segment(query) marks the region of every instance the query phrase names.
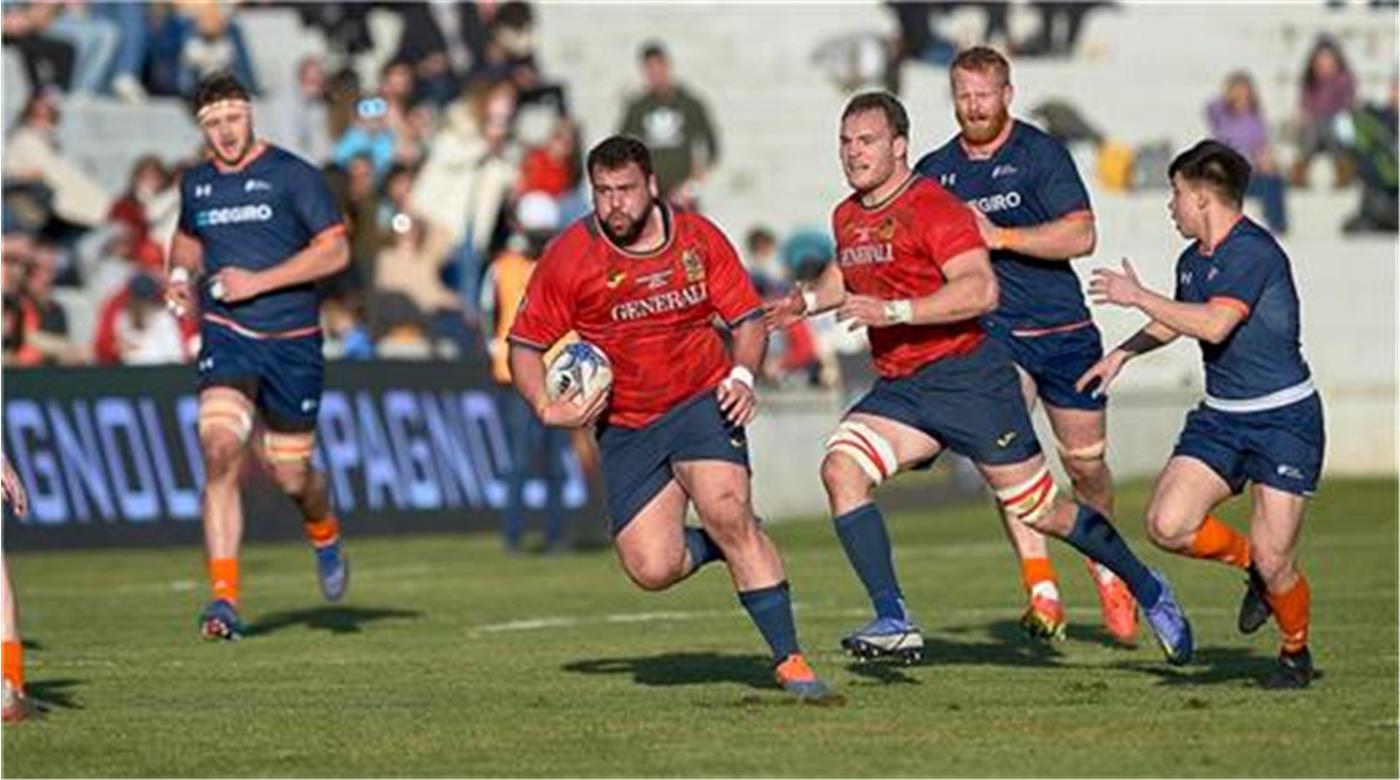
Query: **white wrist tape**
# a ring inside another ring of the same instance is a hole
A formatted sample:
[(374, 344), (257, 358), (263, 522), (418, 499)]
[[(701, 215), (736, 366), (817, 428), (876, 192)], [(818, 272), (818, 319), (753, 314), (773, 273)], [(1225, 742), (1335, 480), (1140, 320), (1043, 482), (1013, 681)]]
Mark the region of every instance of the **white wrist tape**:
[(740, 365), (736, 365), (731, 370), (725, 381), (727, 382), (736, 381), (742, 383), (751, 390), (754, 388), (754, 376), (748, 368)]
[(805, 289), (801, 291), (801, 295), (804, 305), (804, 314), (809, 315), (814, 314), (817, 309), (817, 294), (815, 290), (809, 289)]
[(188, 269), (182, 266), (177, 266), (168, 273), (169, 282), (173, 284), (180, 284), (187, 283), (190, 279), (190, 274)]
[(885, 303), (884, 310), (885, 315), (892, 323), (899, 324), (903, 324), (911, 322), (913, 318), (913, 312), (912, 303), (909, 299), (889, 301)]

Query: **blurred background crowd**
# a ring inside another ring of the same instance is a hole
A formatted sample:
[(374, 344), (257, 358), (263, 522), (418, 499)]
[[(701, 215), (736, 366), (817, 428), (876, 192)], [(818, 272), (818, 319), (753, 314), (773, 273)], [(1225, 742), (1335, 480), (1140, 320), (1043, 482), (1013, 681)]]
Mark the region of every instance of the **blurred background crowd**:
[[(183, 101), (203, 74), (229, 68), (258, 94), (255, 125), (262, 136), (320, 164), (347, 217), (353, 262), (345, 272), (323, 283), (326, 351), (332, 358), (439, 358), (493, 361), (502, 379), (503, 336), (534, 259), (552, 235), (590, 210), (583, 160), (587, 141), (618, 131), (638, 135), (652, 147), (664, 197), (703, 211), (706, 179), (723, 166), (725, 117), (712, 112), (702, 77), (685, 76), (662, 39), (617, 55), (619, 68), (635, 66), (635, 90), (617, 106), (615, 126), (585, 128), (570, 109), (570, 74), (554, 71), (536, 52), (543, 30), (535, 7), (525, 2), (342, 3), (5, 2), (2, 33), (7, 66), (22, 72), (19, 112), (6, 118), (3, 188), (4, 365), (165, 363), (191, 360), (198, 333), (169, 314), (160, 301), (164, 255), (179, 212), (178, 177), (202, 157), (198, 144), (132, 159), (124, 189), (107, 189), (59, 143), (65, 108), (77, 100), (124, 106)], [(1336, 39), (1322, 35), (1298, 63), (1292, 104), (1263, 106), (1249, 70), (1220, 73), (1218, 88), (1202, 85), (1199, 108), (1212, 134), (1248, 155), (1258, 170), (1250, 191), (1271, 230), (1289, 231), (1289, 194), (1307, 188), (1335, 188), (1357, 204), (1340, 230), (1349, 233), (1396, 231), (1396, 79), (1392, 73), (1386, 95), (1362, 96), (1348, 56)], [(986, 11), (982, 40), (1010, 51), (1018, 60), (1074, 58), (1086, 16), (1124, 11), (1104, 3), (1031, 3), (1039, 18), (1035, 34), (1012, 37), (1003, 3), (890, 3), (897, 34), (875, 41), (875, 84), (898, 91), (905, 67), (944, 68), (960, 44), (940, 34), (940, 17), (967, 5)], [(727, 227), (763, 296), (781, 296), (794, 282), (817, 275), (834, 250), (825, 229), (798, 229), (784, 235), (759, 221)], [(863, 341), (818, 320), (775, 335), (763, 380), (779, 386), (831, 386), (839, 380), (841, 355), (860, 351)], [(1131, 180), (1133, 160), (1152, 159), (1153, 149), (1124, 149), (1068, 104), (1050, 102), (1034, 109), (1039, 124), (1068, 143), (1092, 147), (1100, 186)], [(325, 53), (302, 56), (279, 73), (253, 68), (263, 42), (244, 32), (246, 21), (270, 8), (294, 9), (303, 28), (323, 36)], [(401, 19), (391, 40), (370, 19), (387, 10)]]

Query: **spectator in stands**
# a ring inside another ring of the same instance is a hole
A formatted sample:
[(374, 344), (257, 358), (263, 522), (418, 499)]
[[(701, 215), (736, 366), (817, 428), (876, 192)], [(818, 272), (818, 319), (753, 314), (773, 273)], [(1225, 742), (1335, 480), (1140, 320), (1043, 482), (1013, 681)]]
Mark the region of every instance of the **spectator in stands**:
[(56, 217), (81, 228), (89, 228), (102, 222), (108, 213), (112, 199), (102, 186), (63, 153), (58, 144), (58, 128), (61, 117), (56, 92), (42, 89), (30, 96), (6, 144), (3, 170), (7, 184), (13, 181), (38, 183), (48, 188), (53, 194), (52, 211)]
[(1387, 103), (1383, 104), (1368, 104), (1354, 111), (1351, 118), (1351, 153), (1355, 156), (1362, 185), (1361, 201), (1357, 213), (1347, 220), (1343, 228), (1346, 233), (1373, 232), (1397, 233), (1397, 217), (1400, 212), (1400, 175), (1397, 170), (1397, 107), (1400, 97), (1400, 74), (1393, 73), (1389, 83)]
[(1301, 82), (1300, 111), (1298, 118), (1298, 154), (1291, 172), (1291, 183), (1298, 187), (1308, 188), (1308, 171), (1314, 157), (1325, 152), (1331, 157), (1334, 167), (1334, 186), (1339, 189), (1351, 183), (1354, 173), (1351, 160), (1337, 136), (1337, 118), (1351, 111), (1355, 100), (1356, 80), (1338, 43), (1330, 36), (1321, 35), (1307, 57)]
[(127, 103), (142, 103), (146, 98), (146, 91), (142, 83), (142, 77), (148, 53), (150, 34), (150, 23), (146, 3), (109, 2), (98, 2), (89, 5), (89, 12), (114, 24), (118, 30), (117, 45), (111, 68), (109, 88), (111, 93)]
[(40, 245), (26, 266), (22, 286), (22, 306), (24, 310), (26, 341), (41, 353), (45, 363), (68, 365), (81, 364), (85, 357), (82, 350), (71, 341), (67, 313), (63, 305), (52, 297), (56, 266), (56, 254), (52, 248)]
[(376, 221), (380, 248), (391, 245), (395, 239), (393, 218), (400, 214), (418, 213), (412, 201), (412, 191), (417, 173), (413, 167), (395, 163), (386, 174), (381, 185)]
[(6, 2), (0, 17), (0, 38), (6, 46), (13, 46), (20, 52), (32, 95), (48, 88), (67, 90), (72, 82), (76, 48), (70, 43), (52, 34), (50, 29), (57, 7), (51, 4), (38, 3)]
[(511, 443), (510, 469), (503, 527), (504, 544), (508, 552), (520, 552), (525, 526), (524, 486), (535, 462), (543, 458), (547, 493), (544, 533), (544, 549), (548, 552), (562, 552), (566, 547), (563, 529), (561, 453), (568, 444), (569, 436), (565, 430), (542, 425), (529, 405), (512, 387), (506, 338), (518, 312), (530, 277), (545, 245), (561, 228), (559, 207), (553, 197), (542, 192), (528, 192), (520, 197), (511, 220), (512, 234), (506, 249), (490, 265), (483, 288), (482, 312), (493, 376), (498, 386), (498, 397)]
[(1024, 57), (1040, 57), (1067, 58), (1073, 55), (1083, 28), (1084, 19), (1095, 7), (1112, 5), (1108, 2), (1052, 2), (1038, 0), (1031, 5), (1039, 14), (1040, 19), (1037, 31), (1032, 38), (1013, 47), (1015, 54)]
[(363, 306), (360, 296), (351, 294), (339, 294), (326, 297), (323, 301), (321, 313), (324, 333), (323, 352), (326, 359), (369, 360), (375, 357), (374, 343), (369, 331), (363, 320)]
[(258, 114), (267, 129), (267, 137), (288, 150), (318, 165), (330, 159), (331, 143), (326, 95), (326, 76), (322, 59), (315, 54), (302, 57), (297, 64), (295, 84), (278, 90), (273, 94), (270, 105)]
[(487, 39), (486, 23), (482, 16), (485, 6), (475, 3), (433, 3), (415, 2), (395, 5), (403, 20), (400, 41), (393, 59), (409, 63), (413, 66), (417, 82), (419, 97), (428, 99), (440, 107), (446, 106), (463, 89), (464, 83), (461, 78), (483, 57)]
[(109, 70), (118, 47), (120, 30), (114, 22), (93, 12), (83, 0), (69, 0), (61, 4), (48, 30), (50, 35), (70, 43), (74, 47), (75, 59), (70, 92), (94, 95), (105, 91)]
[(698, 205), (699, 187), (719, 160), (720, 148), (718, 135), (705, 104), (674, 79), (668, 54), (659, 42), (649, 42), (642, 47), (640, 55), (645, 87), (643, 92), (628, 102), (624, 111), (620, 132), (643, 140), (651, 150), (655, 172), (662, 197), (692, 208)]
[[(3, 365), (7, 367), (39, 366), (43, 360), (42, 354), (35, 347), (26, 343), (25, 320), (22, 302), (18, 294), (6, 292), (0, 310), (3, 314)], [(7, 276), (12, 274), (7, 270)]]
[(429, 334), (434, 337), (443, 337), (452, 341), (460, 354), (469, 351), (469, 327), (463, 301), (441, 281), (442, 269), (449, 259), (450, 241), (445, 230), (426, 219), (409, 213), (398, 213), (391, 220), (391, 243), (380, 251), (375, 265), (374, 294), (402, 296), (417, 309)]
[(348, 160), (344, 210), (347, 219), (348, 237), (352, 260), (347, 269), (349, 273), (349, 290), (364, 290), (374, 277), (374, 263), (381, 247), (380, 234), (378, 228), (378, 190), (370, 157), (366, 154), (358, 154)]
[(160, 282), (147, 272), (134, 274), (127, 286), (109, 299), (102, 307), (94, 343), (93, 351), (98, 364), (148, 365), (185, 362), (189, 355), (190, 326), (181, 323), (165, 306)]
[(750, 277), (759, 295), (766, 300), (786, 293), (790, 283), (789, 277), (778, 256), (778, 245), (776, 237), (768, 228), (760, 226), (750, 230), (746, 237), (744, 261)]
[(126, 230), (125, 236), (131, 247), (123, 254), (139, 261), (154, 273), (163, 267), (164, 254), (163, 247), (167, 245), (169, 236), (160, 239), (152, 230), (152, 218), (163, 219), (172, 214), (178, 219), (179, 192), (172, 185), (170, 177), (160, 159), (154, 155), (147, 154), (140, 157), (133, 166), (126, 191), (112, 206), (108, 215), (108, 221), (123, 223)]
[(583, 165), (578, 126), (571, 117), (563, 116), (556, 121), (547, 140), (529, 150), (522, 161), (520, 177), (517, 187), (517, 193), (542, 192), (554, 198), (559, 204), (562, 224), (567, 224), (588, 212), (590, 208), (587, 198), (581, 186)]
[(1227, 76), (1223, 94), (1209, 103), (1206, 112), (1212, 137), (1232, 147), (1249, 161), (1254, 168), (1246, 195), (1261, 200), (1267, 225), (1278, 236), (1287, 232), (1287, 217), (1285, 199), (1285, 180), (1272, 152), (1268, 127), (1263, 115), (1252, 79), (1246, 72), (1237, 71)]
[(355, 117), (350, 126), (337, 141), (332, 154), (333, 161), (347, 168), (353, 158), (364, 156), (370, 160), (375, 178), (386, 172), (394, 161), (397, 149), (394, 133), (388, 122), (388, 102), (380, 96), (368, 96), (360, 99), (356, 105)]
[(204, 77), (221, 70), (231, 70), (250, 92), (257, 93), (258, 89), (249, 54), (240, 29), (232, 17), (232, 9), (225, 5), (185, 0), (176, 4), (181, 11), (175, 15), (186, 17), (186, 22), (179, 22), (183, 35), (179, 52), (178, 88), (181, 95), (189, 96)]
[(519, 170), (518, 149), (514, 136), (513, 119), (516, 106), (516, 89), (509, 80), (475, 84), (464, 98), (453, 103), (445, 113), (444, 122), (431, 143), (429, 155), (414, 186), (412, 197), (424, 216), (446, 231), (453, 253), (459, 294), (474, 307), (478, 299), (482, 260), (494, 247), (503, 206), (515, 186)]
[(387, 359), (424, 360), (433, 358), (433, 347), (429, 340), (426, 319), (414, 303), (405, 295), (396, 292), (378, 294), (369, 300), (371, 330), (375, 335), (375, 350), (378, 357)]

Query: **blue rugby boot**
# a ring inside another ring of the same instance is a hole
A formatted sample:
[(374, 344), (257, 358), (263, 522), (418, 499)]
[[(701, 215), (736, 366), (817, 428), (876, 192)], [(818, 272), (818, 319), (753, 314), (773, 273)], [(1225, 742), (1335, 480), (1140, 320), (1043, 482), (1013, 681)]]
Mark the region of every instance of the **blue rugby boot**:
[(242, 638), (244, 629), (241, 619), (233, 603), (225, 599), (216, 599), (206, 604), (199, 617), (199, 626), (200, 634), (203, 639), (214, 641), (220, 640), (237, 641)]
[(841, 645), (851, 655), (861, 661), (888, 656), (897, 657), (906, 664), (918, 663), (923, 657), (924, 639), (918, 627), (911, 621), (892, 618), (878, 618), (842, 638)]
[(1151, 569), (1151, 574), (1161, 587), (1161, 593), (1156, 604), (1143, 610), (1147, 621), (1162, 648), (1167, 660), (1170, 664), (1180, 666), (1190, 662), (1193, 652), (1193, 642), (1191, 626), (1165, 578), (1157, 571)]
[(325, 545), (314, 547), (319, 585), (325, 599), (332, 602), (339, 601), (348, 589), (350, 570), (348, 559), (343, 550), (342, 543), (338, 540)]

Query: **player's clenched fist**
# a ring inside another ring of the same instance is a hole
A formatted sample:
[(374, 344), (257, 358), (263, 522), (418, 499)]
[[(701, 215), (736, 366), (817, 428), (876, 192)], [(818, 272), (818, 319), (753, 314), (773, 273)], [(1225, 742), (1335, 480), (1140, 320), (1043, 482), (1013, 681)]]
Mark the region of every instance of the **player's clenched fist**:
[(218, 300), (228, 303), (233, 303), (253, 298), (267, 291), (262, 287), (260, 275), (256, 272), (234, 267), (226, 267), (215, 273), (210, 282), (211, 294)]
[(555, 400), (546, 402), (537, 409), (538, 417), (545, 426), (564, 428), (582, 428), (592, 425), (606, 407), (610, 396), (610, 391), (604, 390), (596, 393), (586, 400), (582, 399), (580, 389), (576, 387)]

